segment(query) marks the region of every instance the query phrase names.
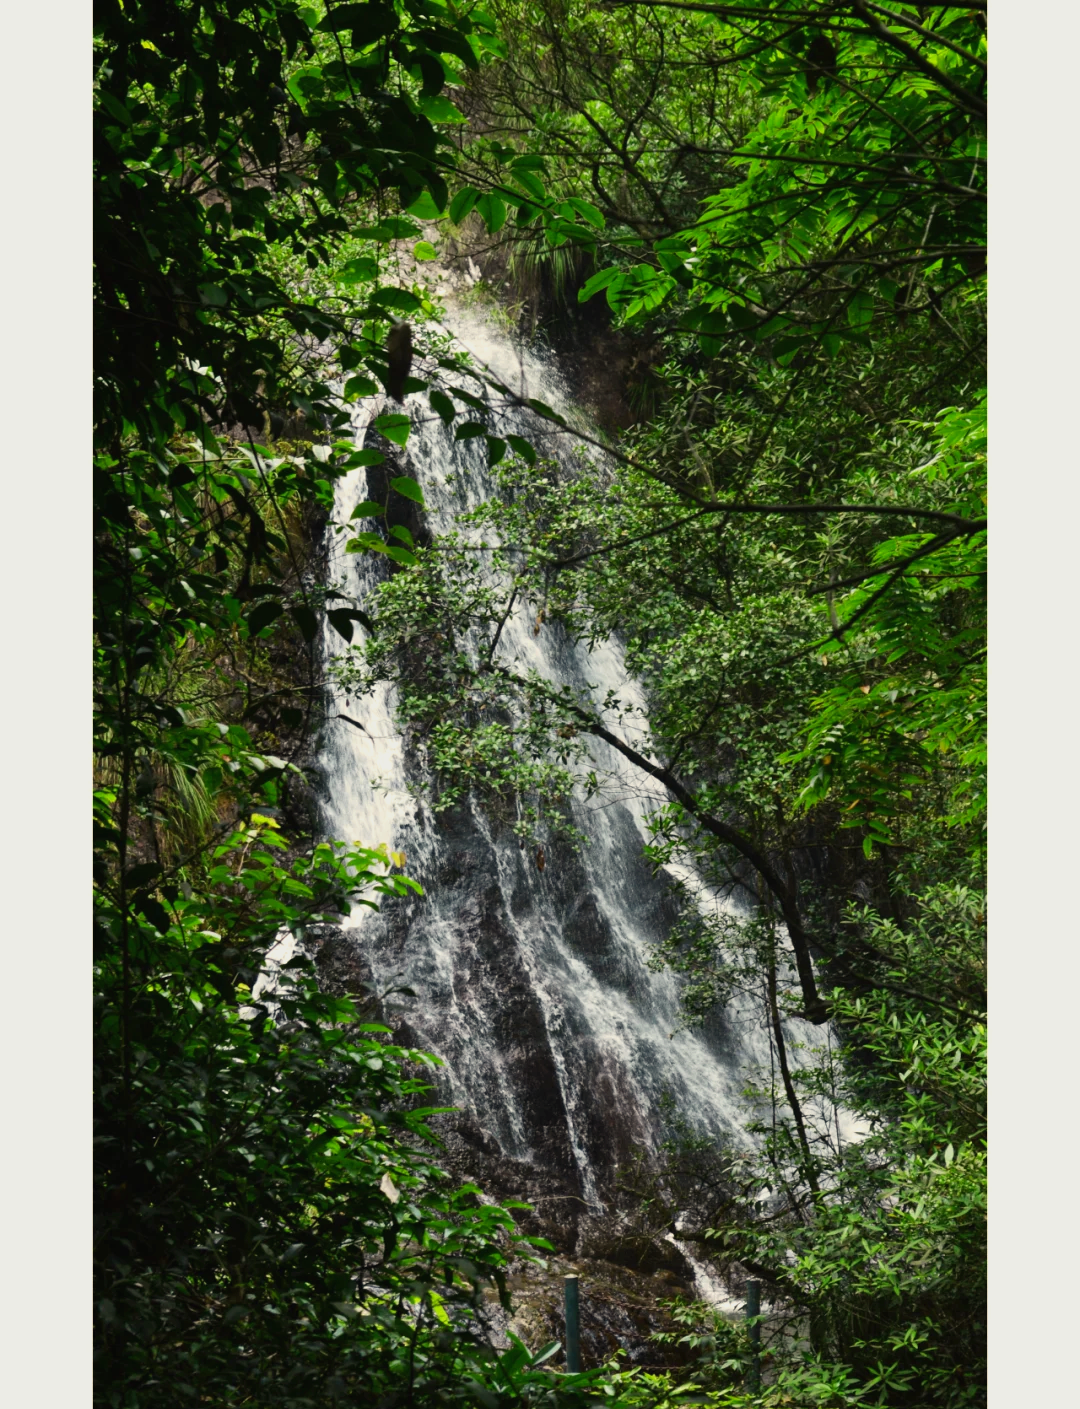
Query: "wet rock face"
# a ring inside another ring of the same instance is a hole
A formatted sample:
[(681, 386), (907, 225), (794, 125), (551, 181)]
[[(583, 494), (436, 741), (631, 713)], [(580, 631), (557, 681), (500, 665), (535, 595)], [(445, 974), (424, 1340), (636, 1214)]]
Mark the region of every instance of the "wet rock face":
[(685, 1256), (673, 1242), (629, 1227), (622, 1220), (612, 1217), (584, 1220), (579, 1232), (578, 1256), (604, 1262), (647, 1276), (665, 1276), (668, 1281), (684, 1286), (692, 1286), (694, 1279), (693, 1269)]
[[(522, 850), (512, 828), (516, 811), (507, 798), (474, 798), (437, 814), (422, 800), (438, 792), (420, 739), (401, 727), (394, 700), (377, 687), (329, 718), (320, 756), (326, 834), (388, 841), (407, 854), (407, 872), (422, 884), (425, 894), (391, 902), (336, 939), (330, 967), (349, 969), (340, 946), (353, 944), (397, 1036), (443, 1058), (439, 1096), (467, 1116), (470, 1149), (488, 1148), (559, 1183), (560, 1195), (605, 1205), (619, 1169), (659, 1143), (667, 1097), (698, 1127), (730, 1131), (743, 1084), (716, 1034), (672, 1041), (680, 1024), (674, 980), (649, 971), (650, 952), (669, 932), (677, 911), (665, 880), (654, 876), (643, 857), (642, 781), (626, 773), (625, 760), (596, 740), (589, 742), (592, 764), (606, 781), (602, 806), (574, 800), (571, 821), (591, 842), (579, 852), (550, 838)], [(387, 503), (394, 523), (422, 542), (494, 492), (484, 454), (473, 441), (456, 442), (440, 423), (421, 417), (405, 451), (367, 429), (363, 443), (385, 457), (360, 484), (339, 485), (336, 517), (347, 522), (354, 506), (369, 498)], [(646, 709), (615, 642), (589, 649), (549, 622), (539, 632), (534, 603), (504, 620), (499, 648), (506, 656), (585, 697), (618, 701), (630, 731)], [(332, 571), (361, 602), (397, 569), (381, 555), (340, 556)], [(424, 485), (425, 511), (388, 486), (400, 474)], [(530, 435), (535, 429), (515, 411), (505, 423)], [(539, 382), (529, 388), (559, 400), (535, 367)], [(432, 644), (413, 640), (407, 650), (421, 653)], [(415, 997), (392, 994), (404, 984)]]
[[(438, 815), (428, 846), (415, 851), (428, 865), (408, 866), (425, 887), (425, 897), (389, 902), (358, 930), (344, 928), (322, 933), (318, 961), (323, 981), (340, 991), (375, 990), (396, 1039), (431, 1050), (444, 1059), (440, 1097), (464, 1108), (458, 1127), (463, 1143), (472, 1148), (553, 1179), (552, 1196), (583, 1198), (582, 1165), (595, 1177), (595, 1194), (612, 1185), (616, 1169), (656, 1140), (655, 1114), (644, 1107), (631, 1074), (605, 1039), (540, 968), (536, 933), (548, 927), (599, 982), (631, 1002), (648, 1002), (650, 976), (642, 958), (618, 941), (578, 857), (560, 849), (540, 876), (528, 874), (534, 859), (494, 829), (480, 829), (470, 808)], [(633, 855), (640, 872), (632, 875), (641, 914), (654, 916), (657, 930), (666, 918), (667, 896)], [(414, 990), (415, 999), (387, 993), (397, 981)]]
[[(323, 983), (342, 992), (364, 989), (396, 1041), (440, 1056), (437, 1102), (458, 1108), (434, 1121), (446, 1147), (440, 1161), (499, 1200), (525, 1200), (532, 1208), (518, 1216), (522, 1231), (549, 1239), (561, 1257), (591, 1260), (620, 1285), (690, 1290), (684, 1265), (648, 1232), (637, 1240), (602, 1220), (616, 1210), (632, 1213), (618, 1194), (618, 1179), (661, 1144), (666, 1109), (677, 1109), (695, 1128), (723, 1135), (733, 1130), (744, 1083), (738, 1068), (744, 1033), (721, 1028), (705, 1037), (681, 1033), (675, 981), (648, 968), (652, 950), (669, 932), (677, 911), (664, 880), (654, 877), (643, 857), (644, 811), (662, 803), (606, 744), (589, 740), (590, 764), (605, 781), (603, 800), (571, 802), (572, 822), (591, 842), (578, 853), (552, 839), (521, 849), (513, 832), (514, 806), (504, 798), (474, 798), (436, 814), (427, 801), (437, 789), (420, 740), (401, 726), (392, 692), (377, 681), (355, 701), (340, 690), (320, 741), (320, 797), (325, 835), (391, 842), (424, 890), (311, 937)], [(436, 418), (420, 416), (405, 451), (368, 432), (364, 443), (386, 457), (357, 482), (339, 482), (334, 515), (342, 523), (368, 498), (388, 503), (392, 522), (422, 542), (495, 493), (481, 445), (456, 441)], [(647, 706), (615, 642), (586, 647), (549, 622), (537, 629), (537, 604), (528, 602), (506, 616), (498, 647), (507, 659), (598, 703), (614, 700), (630, 731)], [(385, 556), (332, 552), (330, 577), (362, 605), (397, 568)], [(529, 393), (561, 406), (559, 386), (515, 348), (512, 369), (478, 327), (479, 350), (508, 385), (529, 376)], [(388, 487), (401, 474), (423, 485), (426, 511)], [(529, 436), (536, 430), (517, 412), (503, 412), (506, 426)], [(433, 643), (413, 640), (408, 651), (422, 652)]]
[[(442, 1143), (438, 1161), (460, 1179), (478, 1183), (488, 1198), (525, 1204), (513, 1212), (520, 1233), (547, 1241), (542, 1263), (516, 1262), (508, 1281), (514, 1311), (508, 1315), (492, 1297), (483, 1319), (495, 1345), (508, 1345), (511, 1332), (535, 1352), (555, 1339), (565, 1344), (564, 1276), (571, 1271), (580, 1277), (582, 1366), (595, 1368), (619, 1353), (623, 1363), (655, 1369), (689, 1366), (694, 1353), (677, 1344), (657, 1345), (654, 1334), (679, 1330), (665, 1304), (676, 1297), (692, 1299), (697, 1295), (693, 1266), (662, 1230), (642, 1228), (634, 1216), (634, 1201), (615, 1189), (614, 1175), (633, 1129), (616, 1066), (597, 1070), (588, 1125), (589, 1149), (610, 1175), (601, 1187), (612, 1211), (598, 1214), (582, 1195), (580, 1172), (570, 1148), (565, 1113), (554, 1072), (554, 1058), (536, 998), (526, 983), (511, 933), (499, 924), (497, 905), (490, 914), (470, 903), (482, 899), (465, 886), (456, 915), (466, 929), (452, 980), (456, 999), (497, 996), (502, 1004), (491, 1032), (508, 1080), (520, 1098), (520, 1115), (535, 1144), (529, 1160), (506, 1156), (481, 1112), (457, 1110), (430, 1121)], [(308, 935), (323, 986), (341, 994), (373, 990), (373, 972), (356, 930), (325, 927)], [(392, 1027), (394, 1041), (430, 1048), (432, 1013), (410, 1013), (419, 1003), (392, 995), (372, 1004), (369, 1016)], [(473, 853), (449, 852), (446, 862), (475, 886), (482, 870)], [(390, 920), (385, 942), (408, 944), (408, 928)]]
[[(475, 1182), (493, 1199), (527, 1204), (514, 1215), (521, 1233), (548, 1241), (556, 1259), (549, 1272), (523, 1264), (515, 1283), (516, 1321), (509, 1327), (533, 1348), (563, 1336), (561, 1275), (573, 1269), (583, 1277), (582, 1347), (588, 1364), (599, 1364), (620, 1348), (635, 1364), (681, 1364), (682, 1351), (657, 1347), (648, 1337), (673, 1325), (661, 1302), (696, 1295), (695, 1270), (662, 1228), (645, 1227), (638, 1216), (639, 1198), (619, 1185), (619, 1172), (637, 1169), (655, 1143), (657, 1132), (627, 1069), (603, 1045), (602, 1036), (583, 1030), (561, 1056), (553, 1048), (533, 953), (520, 942), (536, 901), (529, 886), (508, 884), (498, 865), (507, 855), (463, 808), (439, 819), (423, 900), (394, 902), (358, 929), (326, 927), (308, 936), (323, 984), (336, 992), (371, 993), (373, 1018), (390, 1026), (394, 1042), (437, 1052), (444, 1059), (438, 1098), (461, 1107), (430, 1122), (444, 1144), (439, 1161), (461, 1179)], [(560, 874), (545, 878), (553, 909), (588, 969), (619, 978), (630, 996), (648, 979), (635, 974), (577, 860), (570, 856)], [(563, 1095), (567, 1057), (573, 1062), (582, 1098), (570, 1116)], [(664, 919), (665, 895), (650, 892), (646, 875), (639, 898)], [(595, 1181), (591, 1192), (584, 1187), (580, 1158), (583, 1149)], [(415, 998), (390, 992), (400, 976), (416, 994)]]

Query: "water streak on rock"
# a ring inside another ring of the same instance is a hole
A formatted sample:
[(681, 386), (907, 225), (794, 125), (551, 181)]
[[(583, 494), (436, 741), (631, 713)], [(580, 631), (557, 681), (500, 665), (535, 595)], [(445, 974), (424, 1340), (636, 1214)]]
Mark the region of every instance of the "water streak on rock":
[[(331, 719), (322, 742), (325, 833), (403, 850), (426, 894), (376, 914), (360, 911), (339, 941), (352, 946), (360, 970), (380, 992), (402, 982), (418, 995), (400, 1006), (403, 1035), (445, 1059), (445, 1098), (463, 1109), (459, 1129), (478, 1151), (556, 1174), (594, 1210), (603, 1203), (614, 1173), (661, 1137), (661, 1098), (669, 1094), (690, 1125), (746, 1146), (740, 1098), (749, 1068), (769, 1066), (768, 1039), (754, 1014), (732, 1009), (708, 1036), (680, 1031), (676, 980), (646, 966), (653, 946), (666, 932), (675, 914), (663, 876), (655, 878), (640, 854), (649, 810), (667, 798), (602, 742), (592, 744), (597, 769), (613, 778), (602, 806), (574, 803), (574, 821), (592, 840), (578, 855), (561, 846), (541, 871), (506, 826), (471, 801), (438, 816), (416, 799), (417, 764), (402, 743), (391, 690), (384, 687), (362, 700), (339, 699), (337, 708), (364, 728)], [(552, 627), (535, 632), (536, 605), (522, 604), (508, 619), (498, 647), (501, 659), (537, 669), (553, 682), (589, 688), (598, 702), (610, 691), (639, 711), (639, 722), (620, 726), (631, 744), (647, 737), (646, 707), (614, 641), (591, 650)], [(434, 529), (449, 528), (455, 514), (482, 501), (492, 488), (481, 439), (456, 443), (420, 397), (412, 396), (413, 430), (399, 469), (421, 483)], [(573, 416), (569, 398), (551, 363), (534, 351), (520, 351), (481, 318), (458, 313), (454, 328), (463, 343), (512, 388)], [(387, 569), (371, 555), (344, 555), (340, 539), (333, 551), (332, 575), (362, 602)], [(501, 428), (545, 439), (544, 454), (567, 454), (568, 436), (556, 438), (529, 413), (514, 411)], [(370, 489), (362, 469), (339, 484), (335, 517), (344, 522)], [(341, 639), (327, 635), (327, 651), (338, 652)]]

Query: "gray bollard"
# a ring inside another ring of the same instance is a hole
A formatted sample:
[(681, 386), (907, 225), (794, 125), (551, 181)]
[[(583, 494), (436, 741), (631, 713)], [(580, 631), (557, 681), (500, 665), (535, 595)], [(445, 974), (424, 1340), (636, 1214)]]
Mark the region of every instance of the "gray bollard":
[(752, 1358), (747, 1377), (747, 1390), (752, 1393), (760, 1390), (760, 1324), (755, 1320), (760, 1314), (760, 1282), (752, 1279), (746, 1282), (746, 1301), (745, 1314), (749, 1323), (748, 1330), (752, 1353)]
[(565, 1288), (565, 1320), (566, 1368), (568, 1372), (575, 1373), (581, 1371), (580, 1350), (580, 1330), (579, 1283), (577, 1275), (569, 1275), (564, 1278)]

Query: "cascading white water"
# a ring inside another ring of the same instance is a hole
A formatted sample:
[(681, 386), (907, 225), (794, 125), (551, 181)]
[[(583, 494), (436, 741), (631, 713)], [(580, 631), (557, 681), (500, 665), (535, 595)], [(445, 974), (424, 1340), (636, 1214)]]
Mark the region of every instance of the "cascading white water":
[[(650, 952), (672, 918), (661, 881), (653, 880), (640, 855), (650, 809), (667, 800), (660, 787), (599, 741), (591, 742), (597, 769), (613, 779), (602, 806), (574, 803), (574, 822), (591, 840), (578, 856), (538, 870), (533, 858), (475, 804), (468, 804), (449, 835), (409, 789), (409, 766), (388, 687), (360, 700), (340, 697), (329, 721), (322, 744), (327, 835), (403, 850), (426, 895), (405, 902), (391, 924), (360, 909), (353, 918), (356, 939), (378, 991), (403, 982), (418, 994), (405, 1011), (413, 1039), (446, 1060), (446, 1098), (467, 1111), (504, 1156), (533, 1163), (573, 1161), (586, 1202), (600, 1204), (598, 1171), (619, 1164), (658, 1141), (660, 1100), (667, 1094), (691, 1126), (744, 1144), (742, 1094), (750, 1069), (769, 1068), (769, 1041), (756, 1013), (729, 1011), (721, 1033), (708, 1037), (680, 1029), (676, 980), (647, 968)], [(508, 618), (499, 642), (499, 656), (559, 684), (590, 688), (597, 702), (613, 690), (624, 704), (623, 735), (633, 744), (625, 709), (637, 709), (644, 735), (645, 703), (614, 642), (590, 650), (549, 627), (537, 632), (524, 605)], [(458, 442), (416, 397), (408, 469), (422, 485), (433, 531), (448, 528), (455, 514), (481, 503), (492, 487), (479, 442)], [(573, 414), (555, 368), (535, 352), (520, 350), (480, 316), (457, 313), (453, 331), (505, 384)], [(340, 538), (332, 552), (331, 577), (362, 603), (379, 579), (380, 567), (366, 555), (344, 555)], [(367, 493), (366, 472), (359, 469), (338, 485), (335, 518), (343, 523)], [(535, 435), (537, 423), (522, 412), (521, 434)], [(369, 406), (357, 416), (358, 436), (375, 409)], [(326, 651), (337, 654), (342, 642), (328, 633)]]

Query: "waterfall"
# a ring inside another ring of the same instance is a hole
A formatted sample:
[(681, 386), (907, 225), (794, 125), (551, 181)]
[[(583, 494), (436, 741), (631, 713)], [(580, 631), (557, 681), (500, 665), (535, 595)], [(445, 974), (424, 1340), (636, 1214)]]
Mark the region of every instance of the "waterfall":
[[(664, 876), (654, 877), (641, 855), (649, 810), (666, 800), (662, 790), (599, 740), (591, 743), (597, 769), (615, 780), (599, 807), (575, 801), (573, 821), (591, 840), (576, 856), (567, 849), (544, 868), (475, 802), (435, 817), (409, 786), (416, 773), (396, 726), (393, 692), (382, 686), (361, 700), (339, 696), (330, 718), (321, 741), (325, 832), (334, 837), (400, 849), (425, 895), (388, 905), (380, 915), (358, 909), (348, 935), (378, 991), (403, 983), (417, 995), (399, 1008), (410, 1039), (445, 1060), (444, 1099), (465, 1111), (477, 1146), (570, 1178), (591, 1208), (603, 1205), (605, 1177), (659, 1142), (665, 1095), (692, 1127), (745, 1147), (743, 1091), (749, 1068), (769, 1070), (769, 1041), (756, 1013), (733, 1006), (709, 1034), (681, 1030), (676, 979), (648, 968), (650, 952), (675, 917)], [(509, 618), (500, 637), (499, 654), (558, 683), (591, 688), (597, 702), (613, 691), (645, 721), (645, 703), (613, 641), (591, 650), (547, 626), (537, 634), (524, 607)], [(422, 485), (433, 531), (448, 528), (454, 515), (483, 501), (492, 487), (481, 440), (458, 442), (416, 396), (406, 469)], [(459, 340), (506, 384), (573, 417), (571, 400), (551, 359), (534, 350), (521, 351), (483, 318), (458, 311), (452, 328)], [(344, 555), (342, 538), (332, 550), (331, 577), (362, 603), (386, 569), (370, 555)], [(342, 523), (368, 494), (366, 472), (358, 469), (338, 484), (335, 519)], [(528, 412), (511, 428), (535, 439), (539, 425)], [(362, 433), (377, 405), (360, 409), (356, 434)], [(326, 651), (339, 653), (340, 639), (327, 634)]]

